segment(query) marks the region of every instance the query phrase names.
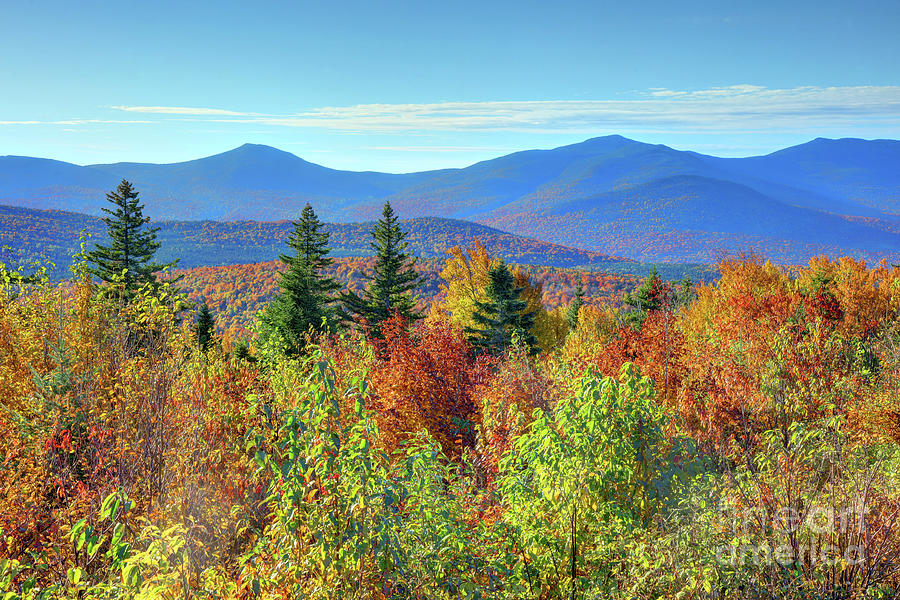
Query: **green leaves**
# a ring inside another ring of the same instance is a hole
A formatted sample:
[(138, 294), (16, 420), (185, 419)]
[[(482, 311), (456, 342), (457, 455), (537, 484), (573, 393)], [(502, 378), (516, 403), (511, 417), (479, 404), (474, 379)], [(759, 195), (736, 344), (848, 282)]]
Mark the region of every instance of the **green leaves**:
[[(301, 405), (272, 413), (273, 429), (265, 427), (247, 434), (248, 459), (271, 477), (265, 506), (272, 519), (255, 551), (242, 560), (258, 565), (253, 577), (261, 594), (277, 589), (317, 589), (337, 597), (351, 597), (366, 589), (416, 590), (427, 597), (459, 596), (476, 598), (485, 585), (475, 583), (483, 578), (499, 581), (495, 568), (481, 554), (484, 548), (499, 546), (486, 526), (471, 522), (470, 505), (474, 503), (469, 480), (459, 476), (444, 456), (439, 445), (423, 431), (391, 457), (380, 450), (378, 425), (366, 408), (368, 387), (363, 376), (348, 383), (347, 397), (336, 387), (333, 367), (316, 351), (309, 359), (310, 376), (302, 383)], [(273, 406), (285, 406), (281, 398), (274, 399)]]
[(86, 577), (87, 573), (83, 569), (75, 567), (68, 570), (67, 575), (69, 580), (73, 585), (78, 586)]
[[(672, 444), (665, 432), (669, 417), (653, 400), (653, 388), (649, 379), (640, 377), (634, 366), (625, 364), (618, 381), (609, 378), (600, 379), (590, 374), (584, 378), (581, 390), (575, 397), (561, 399), (551, 413), (536, 413), (529, 430), (518, 438), (500, 464), (502, 477), (499, 486), (505, 506), (504, 520), (514, 532), (528, 564), (543, 588), (561, 591), (572, 586), (601, 590), (610, 582), (607, 575), (617, 559), (619, 545), (636, 531), (648, 526), (655, 515), (673, 500), (670, 490), (671, 473), (667, 471)], [(589, 574), (570, 582), (558, 566), (574, 560), (573, 572)]]

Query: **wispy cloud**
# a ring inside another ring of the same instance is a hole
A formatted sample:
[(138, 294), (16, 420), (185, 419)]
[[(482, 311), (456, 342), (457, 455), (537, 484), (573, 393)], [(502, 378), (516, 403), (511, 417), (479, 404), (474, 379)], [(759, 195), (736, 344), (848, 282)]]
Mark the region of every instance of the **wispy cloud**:
[[(142, 114), (156, 123), (199, 122), (224, 126), (248, 125), (281, 128), (313, 128), (342, 133), (350, 132), (419, 134), (446, 132), (465, 132), (596, 133), (600, 132), (708, 134), (721, 133), (807, 133), (864, 128), (875, 129), (894, 136), (900, 129), (900, 86), (801, 87), (780, 89), (745, 84), (696, 90), (677, 90), (658, 88), (632, 93), (629, 97), (606, 100), (569, 100), (450, 102), (410, 104), (363, 104), (325, 107), (289, 114), (252, 113), (219, 108), (158, 106), (111, 106), (114, 110)], [(126, 121), (76, 119), (65, 121), (0, 121), (0, 125), (50, 124), (69, 125), (96, 123), (146, 123), (150, 120)], [(424, 151), (424, 147), (399, 146), (378, 148), (386, 150)], [(451, 147), (440, 148), (428, 147), (432, 151), (454, 151)]]
[(362, 104), (350, 106), (324, 107), (290, 115), (261, 115), (223, 118), (220, 122), (265, 124), (271, 126), (296, 127), (365, 132), (469, 131), (586, 132), (601, 130), (630, 130), (725, 132), (796, 129), (829, 126), (881, 125), (900, 126), (900, 86), (808, 87), (773, 89), (752, 85), (737, 85), (699, 90), (675, 90), (658, 88), (638, 93), (628, 99), (598, 100), (451, 102), (420, 104)]
[(92, 124), (149, 124), (154, 122), (149, 120), (133, 120), (111, 119), (70, 119), (68, 120), (43, 121), (41, 120), (8, 120), (0, 121), (0, 126), (7, 125), (51, 125), (74, 126)]
[(109, 108), (123, 111), (140, 113), (170, 115), (204, 116), (252, 116), (257, 113), (240, 112), (214, 108), (190, 107), (150, 106), (130, 106), (116, 105)]

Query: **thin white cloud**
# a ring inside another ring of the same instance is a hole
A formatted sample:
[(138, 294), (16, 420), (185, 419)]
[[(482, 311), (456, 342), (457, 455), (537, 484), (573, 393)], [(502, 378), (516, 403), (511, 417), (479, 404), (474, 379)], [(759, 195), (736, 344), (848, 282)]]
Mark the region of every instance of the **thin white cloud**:
[(654, 89), (629, 99), (605, 100), (450, 102), (423, 104), (363, 104), (351, 106), (324, 107), (292, 115), (264, 115), (218, 120), (222, 122), (264, 124), (272, 126), (310, 128), (362, 132), (480, 131), (511, 131), (553, 133), (605, 131), (633, 131), (637, 128), (671, 131), (733, 132), (759, 130), (765, 131), (879, 124), (883, 126), (900, 127), (900, 86), (808, 87), (775, 90), (750, 84), (690, 91)]
[[(900, 86), (803, 87), (780, 89), (745, 84), (697, 90), (677, 90), (654, 88), (615, 100), (565, 100), (454, 102), (411, 104), (364, 104), (315, 108), (304, 112), (283, 115), (243, 112), (217, 108), (156, 106), (112, 106), (115, 110), (144, 114), (158, 123), (183, 121), (213, 124), (321, 129), (339, 133), (401, 133), (407, 136), (432, 132), (517, 132), (570, 134), (627, 133), (735, 134), (750, 133), (815, 133), (823, 131), (851, 131), (861, 128), (874, 128), (891, 136), (900, 134)], [(145, 123), (149, 121), (114, 121), (85, 119), (65, 121), (0, 121), (0, 125), (118, 123)], [(424, 147), (403, 146), (409, 151), (423, 151)], [(431, 151), (454, 151), (448, 147)], [(400, 150), (399, 146), (382, 149)]]
[(109, 108), (122, 111), (151, 114), (201, 116), (205, 115), (226, 116), (253, 116), (255, 113), (240, 112), (214, 108), (192, 107), (149, 106), (132, 106), (116, 105)]
[(109, 119), (71, 119), (67, 120), (58, 120), (52, 121), (30, 120), (4, 121), (0, 121), (0, 126), (5, 125), (55, 125), (72, 126), (92, 124), (149, 124), (154, 122), (147, 120), (123, 120), (119, 119), (115, 120)]

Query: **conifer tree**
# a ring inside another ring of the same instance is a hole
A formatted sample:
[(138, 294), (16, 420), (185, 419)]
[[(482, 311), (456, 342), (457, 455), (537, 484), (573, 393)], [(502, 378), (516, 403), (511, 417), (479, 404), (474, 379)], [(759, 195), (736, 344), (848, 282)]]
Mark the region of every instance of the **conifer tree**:
[(107, 227), (110, 242), (109, 246), (96, 245), (94, 250), (87, 254), (87, 260), (95, 266), (89, 272), (105, 282), (121, 281), (127, 296), (145, 284), (156, 284), (155, 273), (173, 265), (178, 261), (165, 264), (158, 264), (153, 261), (154, 254), (160, 247), (157, 237), (158, 228), (144, 226), (151, 220), (143, 215), (143, 207), (138, 193), (128, 181), (123, 179), (116, 190), (107, 194), (107, 199), (115, 208), (101, 208), (108, 216), (102, 218)]
[(420, 282), (420, 278), (414, 269), (415, 259), (405, 252), (408, 244), (404, 241), (406, 234), (399, 225), (399, 219), (387, 201), (380, 219), (371, 232), (373, 239), (371, 246), (377, 255), (372, 275), (368, 277), (369, 283), (362, 297), (352, 292), (344, 293), (342, 299), (346, 312), (353, 318), (366, 320), (375, 336), (380, 336), (380, 325), (396, 313), (408, 320), (423, 318), (414, 309), (415, 304), (411, 293)]
[(580, 282), (574, 292), (574, 297), (568, 307), (566, 314), (566, 319), (570, 330), (576, 329), (579, 321), (579, 313), (580, 309), (584, 304), (584, 290), (582, 285)]
[(623, 302), (630, 309), (625, 315), (624, 321), (639, 330), (650, 313), (661, 309), (668, 293), (667, 287), (662, 280), (654, 266), (648, 275), (639, 287), (633, 292), (625, 295)]
[(204, 302), (200, 307), (194, 329), (198, 347), (205, 353), (209, 348), (214, 339), (215, 333), (215, 322), (211, 311), (208, 305)]
[(281, 273), (278, 293), (260, 318), (262, 326), (261, 334), (264, 338), (274, 331), (280, 334), (290, 355), (300, 353), (305, 345), (305, 336), (310, 330), (325, 331), (334, 326), (337, 320), (337, 312), (330, 306), (336, 299), (334, 292), (341, 286), (325, 272), (334, 262), (329, 256), (329, 234), (308, 202), (302, 211), (300, 220), (293, 223), (294, 229), (287, 243), (294, 253), (281, 255), (280, 259), (286, 266), (286, 270)]
[(501, 261), (489, 269), (489, 282), (485, 290), (487, 301), (476, 301), (476, 310), (472, 317), (477, 327), (464, 327), (476, 351), (481, 353), (500, 354), (512, 345), (514, 338), (519, 338), (534, 353), (538, 342), (532, 332), (536, 315), (535, 311), (527, 311), (527, 302), (521, 298), (524, 288), (516, 285), (515, 280), (507, 265)]
[(697, 298), (697, 294), (694, 288), (693, 281), (689, 275), (685, 275), (683, 279), (681, 280), (679, 288), (675, 291), (675, 307), (683, 307), (688, 306)]

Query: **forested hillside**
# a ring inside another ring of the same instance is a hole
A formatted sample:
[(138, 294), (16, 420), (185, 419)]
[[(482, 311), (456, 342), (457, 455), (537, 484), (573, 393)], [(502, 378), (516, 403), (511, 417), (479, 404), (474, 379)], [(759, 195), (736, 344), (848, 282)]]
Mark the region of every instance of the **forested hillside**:
[(575, 269), (511, 264), (479, 242), (448, 248), (442, 258), (416, 258), (406, 226), (388, 202), (368, 232), (372, 257), (332, 258), (332, 229), (307, 204), (290, 228), (278, 262), (171, 270), (157, 255), (163, 241), (144, 215), (139, 192), (125, 180), (107, 195), (106, 239), (76, 255), (70, 278), (54, 281), (37, 265), (0, 266), (0, 592), (5, 600), (195, 598), (417, 598), (554, 599), (589, 597), (635, 599), (684, 598), (742, 600), (836, 598), (858, 600), (895, 598), (900, 587), (900, 266), (821, 256), (802, 266), (783, 267), (752, 254), (720, 257), (714, 281), (667, 281), (653, 268), (643, 279)]
[(0, 0), (0, 200), (0, 600), (900, 600), (900, 0), (857, 2), (566, 1), (336, 2)]
[[(278, 260), (261, 263), (176, 270), (173, 275), (180, 278), (177, 284), (195, 304), (207, 303), (213, 310), (219, 332), (233, 339), (247, 336), (259, 312), (277, 290), (278, 274), (284, 267)], [(605, 272), (523, 265), (523, 271), (528, 273), (534, 281), (542, 286), (542, 303), (552, 308), (568, 305), (577, 286), (583, 285), (587, 304), (620, 306), (623, 295), (634, 288), (639, 279), (632, 275), (618, 275)], [(429, 259), (418, 262), (417, 269), (423, 277), (423, 283), (417, 288), (418, 306), (426, 312), (443, 296), (440, 274), (445, 260)], [(374, 258), (337, 258), (329, 274), (350, 290), (361, 292), (365, 284), (364, 275), (371, 273)]]
[[(516, 263), (562, 267), (586, 266), (613, 269), (620, 272), (643, 272), (643, 267), (633, 262), (598, 253), (522, 237), (471, 222), (434, 218), (419, 218), (403, 222), (413, 254), (426, 258), (444, 257), (451, 247), (470, 245), (476, 237), (494, 254)], [(161, 245), (159, 256), (164, 261), (178, 260), (181, 268), (261, 262), (277, 259), (293, 226), (290, 221), (256, 222), (175, 221), (157, 223)], [(0, 245), (9, 246), (7, 260), (18, 263), (39, 260), (51, 260), (55, 265), (54, 276), (66, 276), (74, 254), (78, 253), (80, 232), (84, 230), (92, 236), (87, 245), (107, 242), (106, 230), (100, 218), (76, 213), (25, 209), (0, 205)], [(363, 257), (373, 254), (368, 239), (373, 222), (327, 224), (334, 255)]]

